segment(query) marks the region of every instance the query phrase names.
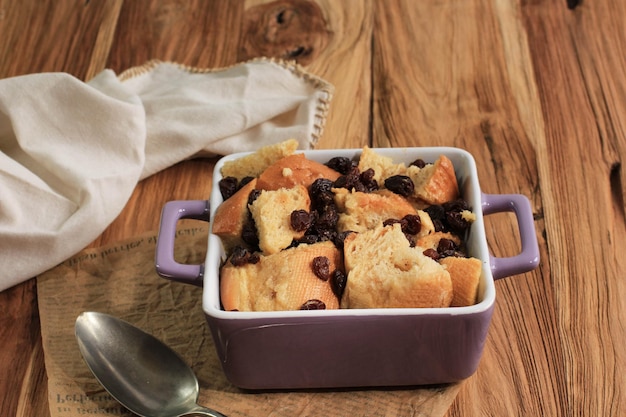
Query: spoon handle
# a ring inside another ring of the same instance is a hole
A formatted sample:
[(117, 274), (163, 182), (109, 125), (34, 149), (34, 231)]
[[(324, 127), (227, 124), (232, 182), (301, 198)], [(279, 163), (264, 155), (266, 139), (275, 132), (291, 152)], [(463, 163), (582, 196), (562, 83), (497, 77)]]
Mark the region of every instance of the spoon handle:
[(215, 417), (227, 417), (227, 416), (217, 411), (204, 407), (200, 406), (195, 407), (193, 410), (183, 414), (182, 414), (177, 417), (192, 417), (196, 416)]

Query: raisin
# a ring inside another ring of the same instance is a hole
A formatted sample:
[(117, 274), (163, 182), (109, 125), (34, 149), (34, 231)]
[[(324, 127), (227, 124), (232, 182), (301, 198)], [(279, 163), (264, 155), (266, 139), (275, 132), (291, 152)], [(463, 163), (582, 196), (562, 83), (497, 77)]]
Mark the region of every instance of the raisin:
[(464, 199), (458, 199), (439, 205), (433, 205), (426, 208), (425, 210), (429, 215), (433, 221), (436, 231), (450, 231), (455, 233), (461, 235), (470, 227), (471, 223), (464, 219), (462, 213), (465, 210), (470, 210), (469, 204)]
[(230, 177), (225, 177), (220, 180), (218, 184), (220, 192), (222, 196), (223, 200), (226, 200), (236, 193), (238, 188), (237, 184), (238, 182), (237, 178), (228, 176)]
[(451, 239), (441, 238), (438, 244), (437, 251), (440, 253), (447, 251), (452, 251), (456, 249), (456, 245), (454, 241), (450, 240)]
[(439, 219), (436, 219), (431, 222), (433, 222), (434, 230), (437, 232), (442, 232), (446, 231), (446, 228), (443, 222)]
[(319, 242), (329, 241), (333, 242), (336, 240), (337, 234), (338, 234), (336, 230), (321, 230), (317, 236)]
[(433, 220), (440, 220), (444, 218), (445, 216), (445, 209), (440, 205), (432, 205), (423, 210), (426, 211), (429, 215), (432, 221)]
[(242, 240), (247, 244), (252, 247), (258, 247), (259, 241), (257, 230), (253, 219), (249, 218), (245, 222), (242, 227)]
[(349, 234), (353, 233), (353, 231), (343, 231), (345, 232), (337, 233), (333, 242), (338, 249), (343, 250), (345, 240)]
[(341, 176), (335, 181), (334, 186), (336, 188), (345, 188), (349, 190), (353, 190), (357, 191), (366, 192), (366, 188), (360, 180), (360, 173), (358, 167), (353, 166), (349, 172)]
[(351, 170), (355, 163), (350, 159), (346, 157), (332, 157), (325, 165), (341, 174), (347, 174)]
[(459, 212), (470, 209), (469, 204), (464, 200), (460, 198), (459, 198), (443, 204), (443, 209), (447, 212), (454, 211)]
[(345, 175), (341, 175), (343, 176), (338, 177), (333, 184), (333, 187), (336, 188), (348, 188), (347, 185), (347, 176)]
[(251, 176), (247, 176), (243, 178), (242, 179), (238, 185), (238, 189), (242, 188), (243, 187), (254, 179), (255, 178)]
[(250, 205), (252, 205), (256, 199), (260, 196), (261, 192), (261, 190), (255, 189), (249, 193), (247, 204)]
[(318, 232), (326, 231), (330, 231), (334, 230), (338, 222), (339, 216), (336, 206), (333, 204), (325, 207), (323, 212), (318, 214), (319, 216), (316, 221), (315, 227)]
[(300, 310), (322, 310), (326, 309), (326, 306), (324, 302), (320, 300), (316, 299), (312, 299), (307, 301), (300, 306)]
[(431, 219), (433, 223), (434, 229), (438, 232), (447, 230), (446, 225), (444, 221), (446, 214), (444, 208), (440, 205), (431, 205), (423, 210), (428, 214)]
[(414, 189), (414, 184), (410, 177), (402, 175), (395, 175), (385, 179), (384, 183), (386, 188), (395, 193), (405, 197), (409, 196), (413, 193)]
[(402, 221), (398, 219), (395, 219), (391, 218), (383, 221), (383, 225), (384, 227), (393, 225), (394, 224), (402, 224)]
[(316, 233), (316, 225), (319, 219), (319, 212), (316, 210), (309, 212), (310, 222), (311, 223), (309, 227), (309, 228), (306, 233), (308, 234), (312, 234)]
[(323, 256), (319, 256), (312, 259), (312, 269), (315, 275), (319, 278), (324, 281), (328, 281), (330, 278), (330, 261), (327, 257)]
[(261, 259), (257, 253), (251, 252), (245, 248), (240, 246), (236, 246), (233, 250), (230, 260), (231, 264), (235, 266), (242, 266), (249, 263), (256, 264)]
[(334, 294), (340, 299), (342, 298), (347, 282), (347, 276), (341, 270), (337, 269), (337, 270), (333, 271), (330, 283), (331, 284), (331, 288)]
[(240, 246), (238, 246), (233, 249), (230, 259), (231, 264), (235, 266), (241, 266), (245, 264), (246, 264), (245, 258), (248, 251), (244, 248)]
[(320, 209), (327, 205), (334, 203), (334, 195), (332, 191), (333, 183), (330, 179), (321, 178), (314, 181), (309, 188), (309, 193), (313, 208)]
[(324, 178), (318, 178), (311, 184), (310, 189), (311, 194), (315, 195), (321, 193), (327, 192), (331, 192), (332, 191), (333, 183), (331, 180)]
[(383, 221), (383, 226), (389, 226), (395, 224), (400, 224), (402, 232), (406, 235), (408, 240), (412, 243), (413, 247), (415, 243), (415, 239), (410, 235), (416, 235), (421, 229), (421, 218), (417, 215), (409, 215), (404, 216), (401, 220), (391, 218)]
[(405, 237), (408, 241), (411, 248), (415, 247), (417, 243), (415, 238), (416, 237), (410, 234), (404, 233)]
[(305, 235), (296, 242), (299, 244), (312, 244), (317, 243), (319, 238), (318, 235), (312, 234), (307, 234)]
[(423, 168), (427, 165), (425, 161), (421, 159), (418, 158), (409, 165), (411, 166), (415, 166), (421, 169), (422, 168)]
[(456, 255), (457, 246), (454, 241), (450, 240), (451, 239), (441, 238), (438, 244), (437, 251), (440, 257), (441, 258), (448, 257)]
[(401, 222), (402, 226), (402, 231), (408, 234), (415, 235), (420, 232), (421, 228), (421, 218), (417, 215), (413, 215), (409, 214), (409, 215), (404, 216)]
[(423, 255), (427, 256), (437, 261), (440, 257), (439, 253), (434, 249), (431, 248), (424, 250)]
[(367, 187), (359, 180), (353, 184), (352, 189), (354, 191), (366, 193), (369, 191)]
[(446, 222), (451, 230), (458, 234), (462, 234), (469, 228), (470, 224), (467, 220), (465, 220), (460, 212), (456, 211), (453, 211), (446, 213)]
[(368, 193), (379, 189), (377, 181), (374, 179), (375, 171), (371, 168), (370, 168), (360, 173), (359, 180), (363, 185)]
[(305, 210), (294, 210), (290, 216), (290, 223), (291, 227), (294, 231), (299, 232), (306, 231), (310, 227), (311, 223), (311, 217), (309, 213)]

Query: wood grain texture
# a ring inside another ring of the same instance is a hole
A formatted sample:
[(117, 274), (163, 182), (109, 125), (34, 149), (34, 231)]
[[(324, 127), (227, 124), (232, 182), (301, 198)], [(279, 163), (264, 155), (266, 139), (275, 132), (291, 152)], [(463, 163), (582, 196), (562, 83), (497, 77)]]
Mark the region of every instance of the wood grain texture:
[[(231, 29), (241, 27), (243, 3), (234, 1), (198, 1), (194, 2), (178, 1), (138, 1), (124, 3), (117, 26), (107, 65), (118, 73), (152, 59), (175, 62), (190, 66), (205, 68), (219, 68), (235, 64), (240, 31)], [(166, 176), (153, 176), (139, 183), (122, 213), (91, 246), (95, 246), (132, 236), (141, 231), (158, 229), (160, 210), (167, 201), (181, 199), (208, 199), (211, 188), (212, 172), (215, 160), (200, 159), (182, 162), (171, 168)], [(171, 178), (179, 179), (172, 182)]]
[[(541, 113), (527, 114), (526, 108), (535, 108), (540, 104), (530, 92), (534, 89), (533, 70), (528, 61), (514, 62), (507, 45), (525, 38), (511, 7), (504, 10), (489, 0), (459, 3), (429, 1), (416, 3), (408, 1), (381, 5), (376, 16), (374, 47), (374, 145), (379, 146), (453, 146), (469, 150), (476, 159), (482, 191), (493, 193), (519, 193), (530, 196), (535, 213), (542, 211), (535, 149), (526, 127), (541, 124)], [(550, 296), (552, 292), (543, 279), (551, 274), (545, 262), (536, 272), (497, 282), (498, 300), (483, 358), (476, 376), (465, 382), (459, 397), (450, 411), (450, 415), (510, 415), (511, 410), (526, 410), (529, 415), (559, 415), (561, 405), (555, 401), (533, 402), (539, 389), (548, 398), (557, 398), (562, 378), (552, 358), (561, 356), (558, 341), (554, 336), (555, 312)], [(493, 253), (498, 256), (510, 256), (519, 252), (515, 218), (499, 215), (486, 218), (488, 240)], [(543, 258), (547, 257), (546, 241), (540, 238), (543, 224), (538, 214), (537, 227)], [(534, 340), (543, 340), (542, 345), (534, 346)], [(402, 47), (389, 48), (391, 42)], [(487, 399), (489, 403), (487, 414), (484, 403)], [(503, 39), (504, 27), (508, 37)]]
[(273, 57), (284, 60), (294, 61), (303, 66), (316, 59), (320, 52), (324, 50), (332, 34), (329, 30), (323, 11), (317, 3), (306, 0), (279, 0), (268, 3), (263, 3), (246, 8), (242, 28), (242, 32), (238, 52), (238, 61), (244, 61), (259, 57)]
[(110, 52), (121, 10), (123, 4), (123, 0), (108, 1), (104, 3), (106, 7), (99, 22), (97, 33), (91, 53), (90, 64), (85, 76), (85, 80), (88, 81), (100, 72), (107, 67), (106, 63)]
[(36, 294), (36, 283), (34, 279), (0, 293), (0, 401), (2, 414), (7, 416), (18, 415), (49, 415), (47, 395), (47, 383), (42, 348)]
[(142, 0), (124, 2), (120, 15), (107, 66), (118, 73), (130, 67), (140, 65), (152, 59), (181, 63), (186, 65), (207, 68), (216, 68), (233, 65), (237, 60), (237, 47), (239, 40), (239, 29), (241, 25), (243, 2), (239, 0), (185, 1), (164, 1)]
[(359, 148), (371, 142), (370, 130), (372, 69), (371, 68), (372, 53), (371, 48), (374, 13), (373, 2), (369, 0), (357, 0), (346, 2), (338, 2), (330, 0), (322, 0), (318, 2), (324, 11), (328, 24), (332, 32), (332, 37), (325, 50), (321, 52), (317, 59), (308, 66), (308, 70), (323, 77), (335, 86), (335, 90), (323, 136), (317, 146), (318, 149), (346, 148)]
[[(620, 415), (625, 412), (626, 380), (622, 372), (626, 367), (626, 353), (623, 348), (626, 335), (625, 283), (622, 276), (625, 266), (623, 246), (626, 241), (626, 223), (624, 213), (622, 160), (624, 156), (624, 136), (615, 133), (624, 131), (623, 117), (616, 114), (623, 110), (626, 84), (623, 53), (608, 57), (606, 48), (625, 45), (626, 38), (621, 17), (626, 10), (624, 6), (602, 1), (577, 8), (573, 13), (564, 13), (553, 4), (523, 8), (524, 23), (526, 27), (545, 119), (545, 152), (541, 156), (540, 162), (547, 184), (542, 188), (547, 238), (550, 243), (550, 264), (557, 312), (557, 330), (564, 353), (564, 365), (566, 412), (575, 415), (594, 413), (601, 415)], [(549, 33), (552, 42), (544, 42)]]
[[(329, 0), (320, 0), (316, 2), (321, 11), (326, 30), (322, 32), (318, 29), (309, 37), (290, 44), (289, 49), (293, 51), (313, 45), (316, 49), (311, 53), (316, 57), (310, 61), (307, 55), (294, 57), (295, 61), (305, 66), (307, 70), (327, 80), (335, 86), (330, 112), (324, 128), (324, 133), (317, 145), (316, 149), (349, 148), (359, 148), (370, 143), (371, 81), (371, 44), (373, 24), (374, 3), (370, 0), (355, 0), (347, 2), (340, 2)], [(281, 20), (280, 14), (288, 10), (292, 13), (308, 13), (300, 1), (247, 0), (245, 4), (245, 14), (254, 12), (257, 8), (265, 8), (268, 14), (273, 13), (275, 19)], [(267, 28), (256, 32), (271, 32), (273, 23), (267, 17), (258, 23)], [(283, 57), (284, 50), (273, 44), (274, 57)], [(315, 13), (315, 20), (320, 18)]]
[[(63, 71), (82, 79), (86, 78), (92, 64), (91, 48), (102, 43), (97, 41), (102, 22), (113, 14), (114, 4), (107, 2), (67, 2), (61, 3), (29, 1), (20, 2), (19, 7), (12, 1), (0, 1), (0, 38), (2, 42), (0, 49), (0, 77), (3, 78), (41, 72)], [(39, 326), (35, 279), (0, 293), (0, 408), (3, 415), (44, 416), (49, 415), (46, 378)]]
[[(379, 1), (357, 0), (346, 2), (315, 0), (324, 28), (267, 49), (279, 56), (288, 49), (298, 61), (298, 47), (314, 46), (300, 61), (308, 70), (336, 85), (330, 113), (319, 148), (378, 146), (457, 146), (469, 150), (476, 158), (482, 190), (488, 193), (522, 193), (530, 198), (543, 262), (536, 271), (496, 282), (497, 303), (481, 363), (476, 374), (464, 382), (448, 416), (567, 416), (576, 415), (619, 416), (626, 415), (626, 291), (624, 245), (626, 241), (626, 171), (623, 164), (626, 153), (626, 4), (609, 0), (587, 1), (570, 10), (564, 0)], [(106, 67), (119, 72), (154, 58), (202, 67), (225, 67), (245, 58), (241, 51), (254, 8), (281, 5), (293, 14), (307, 9), (299, 1), (246, 0), (43, 1), (0, 1), (0, 78), (44, 71), (64, 71), (87, 80)], [(34, 279), (0, 294), (0, 405), (3, 416), (49, 416)], [(162, 204), (172, 199), (207, 199), (214, 160), (184, 161), (140, 183), (122, 213), (91, 246), (97, 246), (157, 229)], [(519, 236), (513, 215), (487, 216), (487, 232), (490, 249), (496, 256), (511, 256), (519, 251)], [(274, 9), (272, 29), (285, 15)]]
[(45, 1), (41, 2), (33, 1), (20, 2), (19, 6), (10, 0), (1, 0), (0, 5), (0, 33), (2, 40), (0, 51), (0, 73), (4, 77), (40, 72), (62, 71), (67, 72), (81, 79), (85, 79), (88, 73), (92, 74), (92, 58), (96, 59), (106, 54), (106, 33), (112, 29), (116, 19), (116, 10), (120, 1), (102, 2), (89, 2), (74, 0), (61, 2)]

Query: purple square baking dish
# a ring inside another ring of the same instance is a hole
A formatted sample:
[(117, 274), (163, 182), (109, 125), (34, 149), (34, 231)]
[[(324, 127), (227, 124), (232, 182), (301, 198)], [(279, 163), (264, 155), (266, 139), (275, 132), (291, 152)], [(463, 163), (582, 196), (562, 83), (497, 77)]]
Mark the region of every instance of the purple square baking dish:
[[(467, 307), (433, 308), (328, 310), (265, 312), (231, 312), (220, 309), (219, 268), (225, 257), (220, 239), (209, 231), (206, 261), (201, 265), (178, 264), (173, 257), (176, 223), (183, 218), (194, 218), (208, 221), (222, 201), (218, 185), (221, 178), (220, 170), (225, 161), (240, 158), (245, 152), (224, 157), (216, 164), (210, 200), (169, 201), (163, 208), (156, 252), (156, 271), (165, 278), (185, 283), (203, 286), (203, 309), (225, 374), (231, 383), (244, 389), (295, 389), (418, 385), (448, 383), (465, 379), (476, 371), (481, 357), (495, 302), (494, 280), (534, 270), (540, 261), (532, 211), (528, 199), (520, 194), (499, 195), (481, 193), (474, 158), (467, 152), (457, 148), (433, 147), (429, 148), (375, 148), (377, 153), (407, 164), (418, 158), (432, 163), (443, 153), (453, 162), (462, 195), (469, 203), (476, 215), (467, 238), (468, 254), (481, 260), (483, 264), (477, 304)], [(520, 233), (521, 253), (508, 258), (493, 257), (488, 250), (483, 219), (484, 215), (508, 211), (515, 213)], [(357, 157), (361, 149), (303, 151), (308, 158), (323, 163), (336, 156)]]

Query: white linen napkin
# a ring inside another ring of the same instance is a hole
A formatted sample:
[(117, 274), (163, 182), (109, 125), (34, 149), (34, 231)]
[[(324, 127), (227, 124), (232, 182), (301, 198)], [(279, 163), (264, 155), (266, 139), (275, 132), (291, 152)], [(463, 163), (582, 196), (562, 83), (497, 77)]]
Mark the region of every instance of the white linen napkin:
[(138, 181), (180, 161), (200, 155), (223, 155), (238, 151), (255, 150), (264, 145), (295, 137), (303, 150), (313, 147), (322, 132), (333, 90), (332, 85), (308, 73), (296, 64), (266, 59), (257, 59), (227, 68), (214, 70), (191, 68), (171, 63), (152, 61), (143, 66), (130, 69), (117, 76), (112, 70), (105, 70), (86, 83), (66, 73), (34, 74), (0, 80), (0, 291), (39, 274), (62, 262), (88, 245), (115, 219), (126, 203)]

